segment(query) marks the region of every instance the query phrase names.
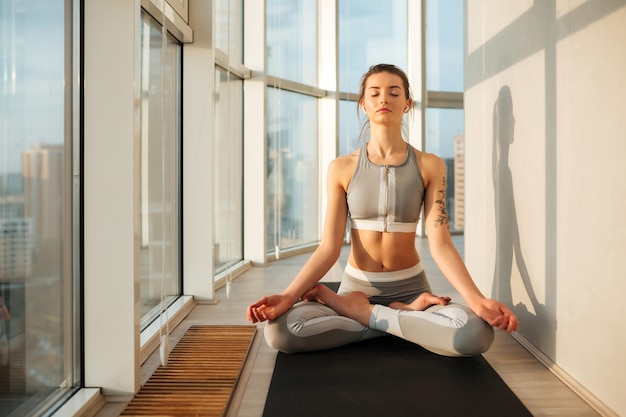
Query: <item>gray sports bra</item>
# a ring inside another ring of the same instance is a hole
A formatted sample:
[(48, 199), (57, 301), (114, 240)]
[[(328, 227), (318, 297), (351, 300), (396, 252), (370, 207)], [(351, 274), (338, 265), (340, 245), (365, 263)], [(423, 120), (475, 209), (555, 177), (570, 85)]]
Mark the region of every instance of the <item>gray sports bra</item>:
[(367, 155), (367, 142), (360, 150), (356, 169), (347, 189), (347, 201), (350, 221), (352, 229), (370, 230), (382, 232), (415, 232), (418, 223), (424, 196), (424, 186), (421, 174), (416, 160), (414, 148), (407, 142), (407, 155), (404, 161), (398, 165), (377, 165), (371, 162)]

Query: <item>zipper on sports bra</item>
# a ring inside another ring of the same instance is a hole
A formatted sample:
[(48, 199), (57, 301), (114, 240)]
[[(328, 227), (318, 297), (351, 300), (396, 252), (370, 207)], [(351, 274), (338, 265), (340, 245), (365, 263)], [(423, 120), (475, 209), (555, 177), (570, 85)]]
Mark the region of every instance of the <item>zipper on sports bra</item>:
[(388, 232), (389, 210), (389, 204), (390, 182), (390, 175), (389, 177), (390, 170), (389, 165), (385, 165), (386, 179), (386, 190), (385, 201), (384, 224), (384, 232)]

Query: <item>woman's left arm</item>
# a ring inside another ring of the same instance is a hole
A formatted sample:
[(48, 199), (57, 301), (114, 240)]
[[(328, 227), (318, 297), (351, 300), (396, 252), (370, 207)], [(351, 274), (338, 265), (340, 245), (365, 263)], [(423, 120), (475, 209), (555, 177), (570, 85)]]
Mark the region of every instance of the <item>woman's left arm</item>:
[(486, 298), (480, 291), (471, 277), (458, 251), (452, 241), (449, 228), (449, 219), (446, 206), (446, 178), (445, 165), (439, 157), (431, 154), (423, 154), (421, 166), (425, 184), (424, 211), (424, 220), (428, 237), (431, 254), (443, 274), (459, 293), (474, 312), (489, 324), (509, 332), (515, 331), (518, 326), (517, 318), (505, 304), (495, 300)]

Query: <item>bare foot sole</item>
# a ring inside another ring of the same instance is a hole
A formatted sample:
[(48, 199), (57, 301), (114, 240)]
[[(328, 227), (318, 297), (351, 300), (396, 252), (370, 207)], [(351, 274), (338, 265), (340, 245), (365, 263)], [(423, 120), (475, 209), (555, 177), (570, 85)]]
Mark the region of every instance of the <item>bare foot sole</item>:
[(447, 305), (451, 300), (451, 298), (446, 296), (436, 296), (431, 293), (422, 293), (416, 300), (409, 304), (404, 303), (400, 302), (393, 302), (389, 304), (389, 307), (400, 310), (423, 311), (430, 307), (434, 305)]
[(338, 313), (344, 316), (349, 317), (365, 325), (369, 325), (369, 320), (372, 310), (372, 306), (364, 293), (357, 291), (341, 295), (334, 292), (327, 287), (323, 285), (318, 284), (302, 296), (302, 300), (317, 301), (329, 306)]

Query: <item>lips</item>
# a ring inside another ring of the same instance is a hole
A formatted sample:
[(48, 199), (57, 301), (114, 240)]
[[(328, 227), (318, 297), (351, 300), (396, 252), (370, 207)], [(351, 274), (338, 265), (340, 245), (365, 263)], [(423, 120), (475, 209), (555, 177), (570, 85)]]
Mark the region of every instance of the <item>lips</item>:
[(390, 110), (387, 108), (382, 108), (376, 111), (379, 113), (387, 113), (391, 111), (392, 110)]

